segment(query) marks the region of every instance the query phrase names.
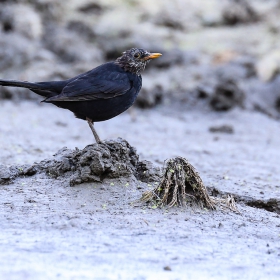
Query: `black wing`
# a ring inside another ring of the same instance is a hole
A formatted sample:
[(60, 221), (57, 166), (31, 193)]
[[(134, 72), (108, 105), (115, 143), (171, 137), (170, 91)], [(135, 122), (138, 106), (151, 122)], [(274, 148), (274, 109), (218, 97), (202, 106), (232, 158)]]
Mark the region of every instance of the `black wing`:
[(129, 79), (127, 73), (118, 68), (119, 66), (108, 63), (96, 68), (84, 74), (79, 76), (75, 79), (71, 79), (71, 81), (65, 86), (60, 94), (54, 97), (46, 99), (47, 102), (60, 101), (83, 101), (101, 99), (107, 99), (122, 95), (131, 89), (131, 84)]

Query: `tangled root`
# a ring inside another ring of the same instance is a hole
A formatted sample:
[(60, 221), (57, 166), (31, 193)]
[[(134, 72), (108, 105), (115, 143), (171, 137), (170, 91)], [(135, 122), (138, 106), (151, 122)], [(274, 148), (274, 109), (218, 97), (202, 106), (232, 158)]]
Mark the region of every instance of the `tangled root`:
[(229, 195), (227, 199), (211, 197), (208, 193), (199, 175), (191, 164), (184, 158), (180, 157), (176, 157), (167, 161), (163, 177), (159, 185), (154, 190), (145, 192), (142, 196), (141, 200), (147, 202), (152, 202), (158, 206), (166, 206), (171, 207), (176, 206), (197, 205), (203, 208), (214, 210), (219, 206), (225, 207), (237, 212), (238, 212), (235, 203), (234, 198)]

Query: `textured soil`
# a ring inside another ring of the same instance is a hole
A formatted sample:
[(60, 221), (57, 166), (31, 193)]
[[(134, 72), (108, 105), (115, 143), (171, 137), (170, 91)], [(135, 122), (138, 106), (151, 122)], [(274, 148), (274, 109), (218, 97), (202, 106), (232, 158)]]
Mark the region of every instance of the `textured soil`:
[[(136, 147), (141, 161), (148, 160), (155, 166), (162, 166), (165, 159), (178, 155), (185, 157), (196, 167), (209, 191), (218, 196), (227, 193), (233, 194), (238, 202), (239, 214), (228, 211), (214, 211), (187, 208), (153, 209), (137, 201), (144, 191), (156, 186), (154, 182), (147, 183), (137, 180), (135, 176), (127, 174), (118, 178), (105, 178), (102, 183), (93, 181), (69, 186), (69, 176), (58, 176), (54, 178), (46, 172), (16, 177), (0, 186), (1, 194), (0, 268), (1, 279), (159, 279), (279, 279), (280, 275), (280, 216), (279, 123), (263, 114), (236, 109), (226, 113), (220, 112), (182, 111), (179, 105), (176, 110), (167, 106), (160, 106), (150, 110), (134, 110), (135, 121), (128, 112), (108, 122), (95, 124), (102, 139), (126, 139), (131, 146)], [(52, 155), (65, 146), (75, 152), (75, 147), (82, 149), (93, 142), (93, 137), (86, 122), (75, 119), (71, 113), (51, 106), (30, 101), (17, 104), (7, 101), (1, 103), (0, 147), (1, 151), (0, 161), (7, 168), (26, 165), (39, 165), (45, 159), (54, 163)], [(213, 129), (226, 126), (231, 127), (230, 134), (228, 129)]]
[[(27, 279), (130, 279), (141, 280), (152, 279), (280, 279), (280, 73), (280, 6), (278, 0), (173, 0), (152, 1), (148, 0), (68, 0), (66, 6), (64, 1), (43, 0), (1, 0), (0, 5), (0, 79), (43, 81), (67, 79), (93, 68), (102, 63), (116, 59), (123, 51), (133, 47), (140, 47), (152, 52), (161, 52), (163, 56), (149, 64), (143, 74), (143, 87), (132, 110), (106, 122), (94, 124), (104, 144), (96, 145), (87, 123), (74, 118), (73, 114), (50, 105), (39, 103), (40, 98), (28, 90), (0, 87), (0, 279), (18, 280)], [(188, 207), (160, 208), (139, 201), (143, 193), (157, 186), (162, 168), (167, 159), (177, 156), (184, 157), (199, 173), (210, 195), (224, 198), (229, 194), (235, 197), (240, 214), (219, 209), (215, 211)]]

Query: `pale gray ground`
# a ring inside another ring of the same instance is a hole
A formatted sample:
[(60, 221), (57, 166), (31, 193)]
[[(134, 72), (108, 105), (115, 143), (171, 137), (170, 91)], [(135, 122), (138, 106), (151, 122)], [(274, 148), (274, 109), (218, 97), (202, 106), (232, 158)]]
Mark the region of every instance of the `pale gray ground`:
[[(187, 158), (200, 174), (207, 187), (230, 193), (236, 197), (241, 214), (178, 209), (149, 209), (143, 204), (133, 203), (145, 190), (154, 187), (131, 179), (110, 180), (100, 184), (87, 184), (70, 187), (68, 181), (54, 180), (40, 173), (32, 177), (16, 179), (13, 184), (0, 186), (0, 279), (165, 279), (280, 279), (280, 149), (280, 122), (266, 116), (279, 116), (280, 109), (279, 80), (280, 12), (279, 1), (185, 0), (163, 1), (137, 0), (68, 0), (65, 6), (64, 1), (40, 0), (7, 0), (0, 3), (0, 78), (39, 81), (70, 78), (116, 57), (124, 50), (136, 46), (164, 54), (161, 59), (150, 63), (143, 75), (143, 88), (139, 96), (145, 106), (154, 106), (157, 94), (162, 97), (163, 106), (135, 112), (136, 121), (127, 113), (107, 122), (96, 124), (96, 128), (102, 139), (124, 138), (136, 148), (141, 157), (161, 166), (166, 158), (179, 155)], [(75, 119), (71, 113), (36, 101), (22, 102), (27, 98), (36, 98), (32, 92), (11, 88), (0, 88), (0, 165), (30, 164), (51, 158), (62, 147), (81, 149), (95, 140), (86, 122)], [(236, 80), (237, 89), (245, 91), (244, 111), (236, 109), (224, 113), (210, 112), (208, 95), (202, 100), (195, 94), (197, 86), (210, 85), (210, 92), (216, 84), (221, 82), (221, 73)], [(235, 130), (233, 134), (208, 132), (211, 126), (230, 125)], [(225, 15), (229, 13), (236, 14), (238, 25), (228, 25)], [(259, 22), (243, 8), (246, 1), (259, 17)], [(168, 99), (183, 103), (167, 107)], [(266, 114), (248, 111), (256, 109)], [(262, 208), (252, 208), (247, 205), (254, 205)], [(12, 102), (3, 101), (12, 97)], [(168, 266), (172, 271), (163, 270)]]
[[(106, 122), (95, 125), (102, 139), (122, 137), (135, 147), (143, 159), (162, 165), (165, 159), (177, 155), (185, 157), (195, 166), (207, 186), (231, 193), (246, 202), (246, 196), (263, 201), (273, 197), (278, 205), (278, 213), (250, 207), (241, 202), (238, 206), (241, 214), (179, 209), (148, 209), (144, 204), (132, 203), (150, 186), (128, 179), (106, 181), (102, 184), (85, 184), (71, 187), (64, 181), (51, 179), (44, 175), (18, 179), (13, 184), (0, 186), (1, 194), (0, 219), (0, 279), (7, 279), (280, 279), (280, 221), (279, 216), (280, 198), (279, 136), (280, 123), (262, 114), (237, 109), (228, 113), (186, 111), (163, 106), (148, 110), (135, 110), (136, 122), (132, 121), (128, 113)], [(62, 147), (81, 148), (93, 142), (93, 137), (86, 122), (75, 119), (71, 113), (45, 104), (37, 105), (35, 101), (16, 104), (2, 100), (0, 106), (0, 163), (6, 165), (29, 163), (49, 158)], [(234, 134), (210, 133), (209, 127), (223, 124), (232, 125)], [(172, 271), (163, 270), (168, 265)]]

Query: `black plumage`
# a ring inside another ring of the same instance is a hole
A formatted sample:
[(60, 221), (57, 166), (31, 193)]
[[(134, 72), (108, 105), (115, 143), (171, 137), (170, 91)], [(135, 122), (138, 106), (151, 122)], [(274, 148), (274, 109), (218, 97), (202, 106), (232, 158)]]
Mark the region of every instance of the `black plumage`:
[(97, 142), (101, 142), (93, 126), (94, 122), (104, 121), (113, 118), (126, 110), (134, 103), (142, 85), (142, 79), (140, 72), (144, 70), (147, 62), (151, 59), (159, 57), (162, 54), (156, 53), (150, 53), (142, 49), (133, 48), (123, 53), (116, 61), (103, 64), (87, 72), (70, 79), (63, 81), (52, 81), (35, 83), (7, 80), (0, 80), (0, 85), (4, 86), (21, 87), (26, 88), (46, 98), (41, 102), (51, 103), (61, 108), (67, 109), (73, 112), (77, 118), (87, 120)]

